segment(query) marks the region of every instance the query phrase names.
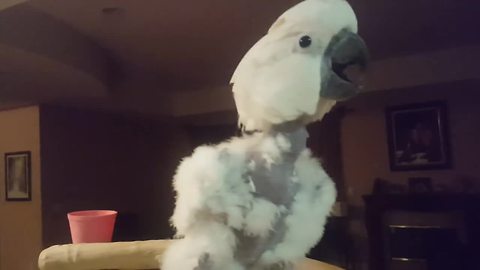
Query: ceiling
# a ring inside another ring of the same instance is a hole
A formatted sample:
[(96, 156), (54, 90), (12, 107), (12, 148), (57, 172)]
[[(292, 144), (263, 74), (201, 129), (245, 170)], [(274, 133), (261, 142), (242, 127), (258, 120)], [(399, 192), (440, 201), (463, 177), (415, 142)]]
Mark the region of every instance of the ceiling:
[[(107, 0), (85, 1), (31, 0), (0, 10), (0, 63), (8, 61), (9, 65), (0, 65), (0, 109), (18, 103), (53, 102), (109, 109), (165, 114), (171, 111), (176, 98), (189, 99), (188, 93), (210, 89), (227, 91), (230, 77), (239, 60), (249, 47), (265, 33), (269, 26), (284, 10), (298, 2), (293, 0), (178, 0), (174, 1), (152, 0)], [(480, 2), (463, 0), (433, 0), (411, 1), (385, 0), (350, 0), (358, 16), (360, 33), (365, 39), (375, 61), (431, 52), (444, 49), (480, 44), (480, 36), (477, 29), (480, 24)]]
[[(272, 0), (268, 1), (240, 0), (179, 0), (173, 1), (149, 0), (81, 1), (33, 0), (27, 4), (62, 21), (90, 38), (109, 51), (113, 57), (119, 61), (126, 72), (146, 72), (158, 78), (166, 90), (193, 90), (201, 87), (228, 83), (229, 77), (238, 61), (245, 52), (268, 28), (278, 15), (298, 1), (288, 0)], [(118, 11), (106, 14), (101, 11), (105, 8), (118, 8)]]

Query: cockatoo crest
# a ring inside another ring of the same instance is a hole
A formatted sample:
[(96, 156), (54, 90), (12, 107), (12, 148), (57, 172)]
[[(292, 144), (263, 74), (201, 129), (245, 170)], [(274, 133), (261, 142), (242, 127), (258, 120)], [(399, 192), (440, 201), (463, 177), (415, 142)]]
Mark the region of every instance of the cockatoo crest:
[[(322, 91), (331, 84), (327, 83), (332, 72), (332, 55), (327, 55), (336, 49), (332, 44), (343, 38), (344, 33), (357, 33), (357, 22), (354, 12), (345, 0), (307, 0), (300, 3), (283, 13), (270, 28), (267, 34), (258, 41), (246, 54), (240, 62), (232, 77), (233, 91), (239, 117), (239, 123), (247, 130), (265, 130), (277, 125), (294, 121), (300, 121), (302, 125), (322, 118), (341, 97), (322, 95)], [(352, 84), (347, 79), (344, 83)], [(343, 79), (344, 74), (338, 74)]]

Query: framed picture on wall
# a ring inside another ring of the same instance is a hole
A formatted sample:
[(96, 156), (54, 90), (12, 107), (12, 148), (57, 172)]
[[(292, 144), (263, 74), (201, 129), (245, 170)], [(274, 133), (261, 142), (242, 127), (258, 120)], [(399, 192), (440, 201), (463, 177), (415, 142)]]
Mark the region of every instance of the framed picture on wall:
[(31, 152), (15, 152), (13, 153), (5, 153), (5, 193), (7, 201), (31, 201)]
[(447, 169), (451, 167), (451, 156), (448, 132), (447, 113), (446, 104), (443, 102), (429, 102), (431, 103), (413, 104), (402, 106), (390, 107), (386, 109), (386, 119), (390, 166), (392, 171), (420, 170), (443, 169)]

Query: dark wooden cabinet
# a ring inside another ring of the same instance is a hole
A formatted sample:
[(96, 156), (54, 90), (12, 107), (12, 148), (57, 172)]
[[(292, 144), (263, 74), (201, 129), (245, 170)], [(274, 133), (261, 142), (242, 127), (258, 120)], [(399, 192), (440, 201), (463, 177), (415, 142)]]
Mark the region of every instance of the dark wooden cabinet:
[[(448, 241), (437, 238), (430, 241), (437, 241), (428, 245), (432, 246), (449, 248), (459, 253), (458, 256), (462, 256), (455, 269), (480, 269), (477, 264), (474, 266), (473, 258), (480, 255), (480, 195), (460, 195), (436, 194), (406, 195), (369, 195), (364, 197), (366, 207), (365, 218), (369, 244), (369, 270), (386, 270), (395, 269), (388, 264), (392, 259), (389, 252), (390, 246), (388, 237), (389, 227), (385, 222), (385, 217), (390, 213), (396, 211), (419, 213), (461, 212), (463, 216), (464, 232), (465, 238), (461, 248), (454, 249)], [(445, 269), (441, 266), (447, 267), (447, 258), (434, 258), (446, 260), (436, 267), (439, 263), (433, 262), (434, 256), (428, 258), (426, 270)], [(433, 223), (431, 223), (432, 228), (439, 228)], [(453, 261), (453, 252), (450, 257)], [(418, 235), (418, 232), (411, 235)], [(462, 254), (458, 251), (462, 249)]]

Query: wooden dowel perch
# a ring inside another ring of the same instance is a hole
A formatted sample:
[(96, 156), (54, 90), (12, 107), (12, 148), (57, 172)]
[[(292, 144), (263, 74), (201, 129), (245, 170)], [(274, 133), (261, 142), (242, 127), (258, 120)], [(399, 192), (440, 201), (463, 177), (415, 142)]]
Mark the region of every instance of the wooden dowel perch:
[[(122, 270), (133, 270), (158, 269), (159, 265), (158, 259), (173, 240), (151, 240), (149, 241), (122, 242), (84, 244), (74, 244), (53, 246), (42, 251), (39, 257), (39, 268), (42, 270), (99, 270), (106, 269), (111, 270), (115, 269)], [(341, 270), (341, 269), (321, 262), (309, 259), (305, 259), (302, 263), (298, 265), (297, 270)]]

